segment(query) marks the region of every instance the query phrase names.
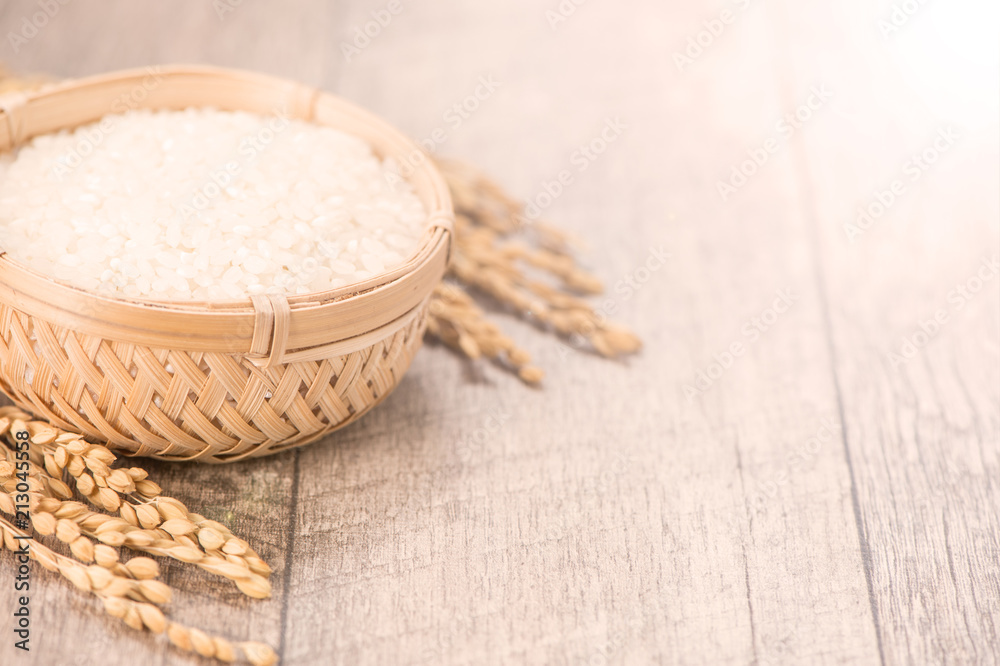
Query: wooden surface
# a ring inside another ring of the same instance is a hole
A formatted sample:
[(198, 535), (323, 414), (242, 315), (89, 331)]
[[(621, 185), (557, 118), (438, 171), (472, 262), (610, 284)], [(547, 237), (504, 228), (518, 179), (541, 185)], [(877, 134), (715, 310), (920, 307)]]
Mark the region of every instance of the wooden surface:
[[(534, 199), (564, 169), (574, 177), (544, 214), (589, 241), (588, 263), (610, 283), (611, 308), (646, 339), (645, 353), (626, 363), (607, 362), (561, 344), (504, 315), (497, 315), (549, 373), (543, 390), (533, 392), (493, 367), (460, 361), (439, 346), (426, 346), (396, 393), (362, 422), (301, 451), (227, 467), (151, 464), (154, 477), (172, 493), (246, 537), (276, 569), (273, 599), (253, 603), (209, 576), (169, 563), (166, 579), (178, 589), (171, 616), (230, 636), (271, 641), (289, 664), (995, 664), (1000, 659), (1000, 280), (994, 273), (969, 300), (954, 291), (1000, 252), (995, 9), (969, 3), (928, 3), (887, 37), (879, 24), (893, 13), (888, 1), (688, 3), (591, 1), (551, 28), (547, 14), (558, 2), (410, 3), (349, 63), (341, 48), (384, 2), (244, 2), (220, 19), (210, 2), (68, 3), (30, 42), (1, 52), (10, 68), (72, 76), (161, 62), (201, 62), (242, 67), (292, 77), (351, 98), (419, 139), (446, 129), (437, 152), (478, 163), (518, 196)], [(15, 652), (4, 628), (0, 664), (199, 664), (109, 618), (64, 582), (37, 569), (31, 658)], [(762, 145), (773, 149), (766, 162), (723, 202), (717, 182)], [(898, 179), (896, 202), (852, 242), (844, 227)], [(692, 62), (679, 67), (675, 56), (725, 9), (731, 19)], [(576, 150), (617, 118), (621, 134), (582, 172)], [(445, 112), (475, 91), (481, 76), (501, 85), (456, 127)], [(932, 147), (940, 130), (958, 135), (914, 181), (910, 156)], [(941, 310), (946, 321), (903, 363), (891, 356)], [(0, 7), (0, 35), (17, 29), (36, 3), (9, 0)], [(811, 97), (815, 110), (790, 133), (777, 124)], [(743, 346), (725, 371), (710, 366), (736, 342)], [(12, 584), (0, 582), (0, 610), (14, 607)], [(687, 389), (702, 370), (716, 377), (697, 394)], [(671, 255), (656, 271), (643, 269), (653, 250)], [(13, 570), (9, 554), (2, 555), (0, 572)]]

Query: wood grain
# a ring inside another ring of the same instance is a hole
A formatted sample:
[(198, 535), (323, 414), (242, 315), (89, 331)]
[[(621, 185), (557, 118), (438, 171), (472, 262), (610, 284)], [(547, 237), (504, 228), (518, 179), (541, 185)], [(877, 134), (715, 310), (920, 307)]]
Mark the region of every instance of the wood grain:
[[(866, 82), (867, 89), (844, 79), (866, 62), (904, 67), (914, 53), (897, 48), (876, 30), (860, 36), (855, 51), (834, 69), (822, 55), (831, 45), (825, 31), (806, 26), (806, 16), (789, 2), (783, 29), (797, 58), (785, 58), (787, 89), (803, 88), (819, 75), (852, 98), (844, 104), (864, 113), (804, 136), (796, 155), (805, 201), (818, 231), (819, 271), (826, 286), (834, 377), (845, 422), (844, 447), (852, 468), (852, 490), (869, 588), (886, 663), (995, 663), (1000, 653), (996, 605), (1000, 583), (997, 553), (1000, 462), (998, 427), (1000, 350), (996, 345), (1000, 307), (1000, 242), (996, 127), (987, 107), (944, 113), (894, 79)], [(904, 192), (868, 230), (850, 240), (843, 227), (895, 180), (904, 184)], [(863, 12), (861, 3), (845, 3), (808, 16), (812, 24), (845, 28)], [(878, 82), (889, 88), (888, 102), (881, 108), (864, 107)], [(979, 292), (966, 298), (955, 286), (977, 280), (980, 270), (989, 275)], [(941, 155), (923, 164), (915, 161), (928, 149)], [(903, 339), (917, 340), (912, 351), (904, 347)], [(852, 158), (863, 150), (868, 160)]]
[[(150, 471), (168, 490), (247, 537), (276, 569), (274, 599), (251, 603), (210, 578), (168, 563), (169, 582), (180, 589), (172, 615), (237, 638), (255, 637), (279, 646), (286, 664), (836, 664), (997, 663), (999, 659), (1000, 302), (997, 277), (959, 310), (948, 295), (1000, 249), (996, 120), (956, 121), (922, 105), (877, 26), (890, 4), (793, 2), (668, 5), (646, 1), (585, 3), (553, 30), (545, 13), (559, 3), (409, 3), (349, 62), (340, 46), (386, 5), (378, 0), (329, 3), (302, 1), (277, 6), (246, 2), (220, 21), (208, 3), (108, 2), (102, 15), (71, 3), (7, 64), (19, 70), (76, 75), (156, 62), (207, 62), (286, 75), (349, 97), (444, 154), (479, 164), (519, 196), (533, 200), (565, 169), (573, 178), (544, 214), (588, 241), (588, 262), (610, 285), (606, 311), (636, 327), (648, 346), (636, 360), (612, 364), (550, 339), (503, 313), (495, 314), (549, 373), (543, 390), (529, 390), (495, 368), (461, 361), (433, 343), (421, 351), (399, 390), (359, 423), (301, 451), (223, 468), (155, 463)], [(36, 650), (28, 659), (0, 642), (0, 663), (198, 663), (104, 618), (73, 589), (38, 571)], [(961, 138), (879, 221), (852, 244), (843, 225), (948, 123), (962, 125)], [(914, 358), (894, 368), (889, 355), (941, 308), (949, 319)], [(716, 185), (771, 138), (776, 149), (745, 183), (723, 201)], [(679, 69), (673, 56), (725, 9), (733, 18), (693, 62)], [(789, 137), (777, 127), (823, 84), (832, 92)], [(611, 126), (616, 138), (583, 170), (579, 149)], [(0, 34), (16, 27), (32, 3), (15, 1), (0, 8)], [(464, 117), (455, 110), (485, 79), (499, 84)], [(0, 583), (0, 610), (13, 604), (10, 587)], [(907, 25), (917, 39), (922, 15)]]

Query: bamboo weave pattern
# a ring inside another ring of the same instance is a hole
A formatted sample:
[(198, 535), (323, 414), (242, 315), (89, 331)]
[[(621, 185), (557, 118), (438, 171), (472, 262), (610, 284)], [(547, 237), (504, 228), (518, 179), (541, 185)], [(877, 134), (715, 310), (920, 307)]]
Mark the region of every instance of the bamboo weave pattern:
[(114, 341), (71, 331), (0, 304), (0, 386), (18, 406), (62, 428), (76, 431), (128, 454), (166, 459), (226, 462), (273, 453), (310, 442), (358, 418), (385, 398), (406, 371), (422, 340), (426, 325), (426, 301), (405, 326), (362, 350), (318, 361), (303, 361), (261, 368), (243, 355), (159, 349)]

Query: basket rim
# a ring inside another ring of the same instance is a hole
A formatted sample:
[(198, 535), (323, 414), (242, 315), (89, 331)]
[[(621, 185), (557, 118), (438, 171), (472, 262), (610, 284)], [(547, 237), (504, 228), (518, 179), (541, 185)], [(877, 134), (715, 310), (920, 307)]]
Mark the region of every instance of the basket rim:
[[(454, 216), (449, 188), (440, 172), (419, 145), (376, 115), (337, 96), (287, 79), (244, 70), (202, 65), (165, 65), (130, 69), (61, 82), (20, 96), (0, 107), (0, 152), (11, 150), (33, 136), (85, 124), (115, 112), (113, 105), (101, 104), (124, 90), (134, 90), (153, 75), (161, 80), (135, 108), (149, 109), (207, 107), (260, 111), (261, 105), (283, 106), (290, 117), (340, 129), (364, 139), (380, 158), (419, 154), (424, 156), (403, 179), (411, 183), (428, 213), (428, 228), (417, 246), (400, 266), (362, 281), (331, 290), (282, 296), (288, 311), (286, 350), (308, 348), (353, 338), (389, 324), (419, 306), (444, 274), (452, 243)], [(9, 257), (0, 246), (0, 300), (22, 312), (78, 331), (125, 342), (196, 351), (239, 352), (273, 357), (277, 349), (261, 349), (263, 315), (257, 299), (181, 300), (151, 299), (107, 295), (66, 284), (34, 270)], [(82, 101), (91, 107), (80, 111)]]

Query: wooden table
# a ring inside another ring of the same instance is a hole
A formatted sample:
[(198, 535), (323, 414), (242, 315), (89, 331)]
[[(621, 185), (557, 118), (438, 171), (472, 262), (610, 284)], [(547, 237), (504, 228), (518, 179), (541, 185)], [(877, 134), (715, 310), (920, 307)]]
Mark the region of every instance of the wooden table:
[[(178, 589), (170, 615), (231, 637), (268, 640), (289, 664), (879, 664), (991, 664), (1000, 661), (1000, 321), (997, 86), (993, 9), (960, 3), (905, 4), (912, 16), (884, 1), (670, 3), (630, 0), (401, 3), (402, 10), (355, 52), (346, 48), (388, 2), (132, 0), (66, 4), (23, 44), (9, 41), (40, 8), (33, 0), (7, 0), (0, 9), (1, 57), (12, 70), (72, 76), (156, 63), (201, 62), (253, 69), (299, 79), (355, 100), (446, 155), (469, 159), (589, 243), (586, 261), (610, 286), (606, 308), (645, 338), (645, 352), (628, 362), (609, 362), (567, 347), (504, 314), (495, 315), (548, 372), (543, 390), (529, 390), (493, 366), (463, 361), (430, 343), (391, 399), (359, 423), (303, 450), (227, 467), (152, 464), (153, 476), (176, 496), (245, 535), (275, 568), (273, 599), (255, 603), (209, 575), (166, 563), (165, 580)], [(199, 664), (102, 614), (97, 603), (37, 568), (32, 653), (16, 653), (4, 628), (0, 664)], [(563, 170), (572, 179), (555, 198), (542, 196)], [(0, 609), (14, 608), (13, 584), (2, 581)], [(480, 89), (475, 112), (455, 112)], [(0, 572), (12, 579), (10, 553), (2, 554)]]

